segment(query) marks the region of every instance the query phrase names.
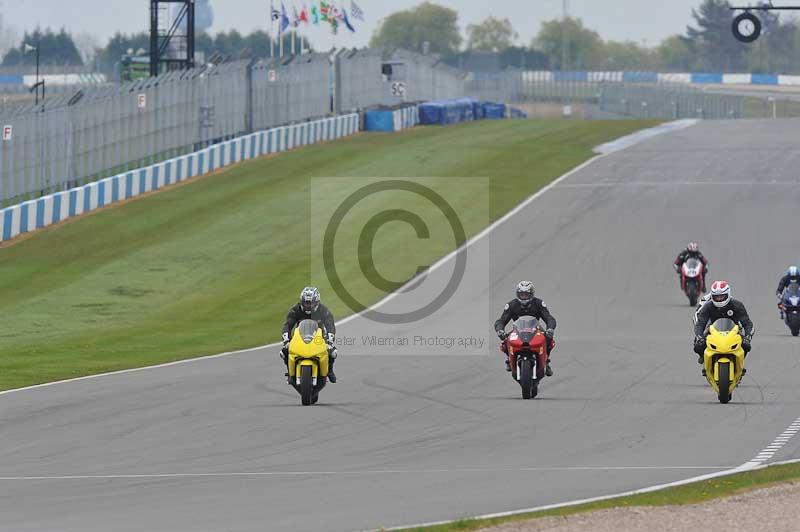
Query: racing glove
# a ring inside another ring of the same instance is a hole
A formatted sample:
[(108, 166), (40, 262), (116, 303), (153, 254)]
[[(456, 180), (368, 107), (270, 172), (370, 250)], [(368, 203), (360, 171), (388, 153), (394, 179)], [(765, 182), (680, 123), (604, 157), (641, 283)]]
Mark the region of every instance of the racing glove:
[(288, 345), (290, 343), (289, 334), (288, 332), (284, 332), (282, 336), (283, 343), (284, 347)]
[(779, 289), (777, 289), (776, 292), (776, 296), (780, 298), (782, 295), (782, 291)]
[(676, 273), (680, 273), (680, 268), (678, 264), (673, 264), (674, 269)]
[(702, 335), (696, 335), (694, 339), (694, 344), (695, 346), (703, 344), (706, 340), (706, 338)]
[(742, 343), (742, 347), (745, 352), (745, 353), (749, 353), (751, 349), (751, 346), (752, 336), (747, 335), (743, 340)]
[(552, 340), (554, 336), (554, 329), (550, 328), (548, 328), (545, 333), (545, 335), (548, 340)]
[(496, 332), (497, 335), (500, 340), (503, 341), (507, 338), (507, 334), (506, 334), (505, 330), (501, 329), (497, 329)]

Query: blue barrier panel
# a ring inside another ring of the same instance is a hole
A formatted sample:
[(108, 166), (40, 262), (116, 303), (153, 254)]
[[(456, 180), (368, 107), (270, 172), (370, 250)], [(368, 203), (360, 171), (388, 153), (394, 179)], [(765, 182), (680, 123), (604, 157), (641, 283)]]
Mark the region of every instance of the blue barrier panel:
[(623, 82), (636, 83), (654, 83), (658, 82), (658, 74), (653, 72), (623, 72)]
[(440, 102), (428, 102), (420, 105), (419, 108), (420, 124), (427, 125), (438, 125), (444, 123), (444, 105)]
[(365, 117), (365, 130), (370, 131), (375, 131), (390, 132), (394, 131), (393, 111), (389, 110), (371, 110), (366, 112)]
[(473, 115), (475, 120), (481, 120), (485, 118), (485, 112), (483, 106), (483, 102), (475, 100), (472, 104), (473, 108)]
[(461, 121), (471, 121), (475, 120), (475, 117), (473, 109), (473, 104), (475, 100), (472, 98), (463, 98), (455, 101), (459, 109), (461, 116)]
[(752, 74), (751, 81), (752, 84), (763, 85), (778, 85), (778, 76), (773, 74)]
[(106, 183), (103, 181), (98, 181), (98, 202), (97, 204), (98, 208), (105, 206), (105, 189)]
[(62, 217), (61, 213), (62, 203), (62, 194), (56, 194), (53, 198), (53, 206), (52, 223), (59, 223)]
[(29, 204), (25, 203), (20, 206), (20, 230), (19, 228), (20, 233), (28, 232), (28, 224)]
[(488, 102), (483, 103), (484, 110), (484, 114), (486, 119), (501, 119), (505, 118), (505, 114), (506, 108), (505, 104), (500, 104)]
[(24, 85), (24, 76), (20, 75), (0, 75), (0, 84), (7, 85)]
[(11, 231), (13, 212), (13, 208), (9, 208), (3, 211), (4, 222), (3, 231), (3, 240), (9, 240), (11, 237)]
[(553, 80), (556, 82), (588, 82), (589, 77), (588, 72), (574, 71), (576, 72), (568, 71), (553, 71)]
[(45, 201), (44, 199), (39, 199), (37, 202), (36, 217), (35, 224), (37, 229), (44, 227)]
[(691, 82), (699, 84), (721, 84), (723, 77), (721, 73), (691, 73)]

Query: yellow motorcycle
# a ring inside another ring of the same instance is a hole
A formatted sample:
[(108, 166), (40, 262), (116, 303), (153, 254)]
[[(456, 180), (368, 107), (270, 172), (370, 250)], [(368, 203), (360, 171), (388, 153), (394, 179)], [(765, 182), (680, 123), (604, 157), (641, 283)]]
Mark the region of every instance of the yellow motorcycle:
[(709, 328), (706, 339), (706, 348), (704, 354), (704, 365), (706, 377), (712, 387), (717, 394), (720, 402), (724, 404), (730, 401), (734, 390), (741, 380), (743, 373), (745, 361), (745, 354), (742, 344), (743, 339), (741, 335), (739, 326), (730, 319), (724, 318), (715, 321)]
[(302, 405), (309, 405), (317, 403), (320, 391), (326, 386), (329, 367), (329, 355), (322, 329), (315, 320), (302, 320), (294, 330), (288, 348), (288, 369), (289, 377), (288, 382), (300, 393)]

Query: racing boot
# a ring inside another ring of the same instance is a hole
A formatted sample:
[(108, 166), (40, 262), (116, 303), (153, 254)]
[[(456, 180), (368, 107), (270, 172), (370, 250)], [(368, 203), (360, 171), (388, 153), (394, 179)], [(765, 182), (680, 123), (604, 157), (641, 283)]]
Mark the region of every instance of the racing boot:
[(337, 381), (336, 374), (335, 376), (333, 365), (334, 367), (335, 358), (331, 358), (329, 362), (328, 376), (327, 377), (329, 382), (334, 383), (338, 382)]
[(545, 374), (547, 377), (551, 377), (555, 374), (554, 373), (551, 367), (551, 362), (549, 358), (548, 359), (546, 365)]
[(511, 372), (512, 370), (508, 356), (507, 357), (505, 360), (505, 364), (506, 370), (507, 372)]

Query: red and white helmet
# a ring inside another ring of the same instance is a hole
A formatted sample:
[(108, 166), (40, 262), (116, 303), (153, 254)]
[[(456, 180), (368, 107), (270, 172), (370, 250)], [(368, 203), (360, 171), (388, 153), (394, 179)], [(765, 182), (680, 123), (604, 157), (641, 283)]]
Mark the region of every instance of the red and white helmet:
[(730, 302), (731, 296), (731, 289), (729, 283), (723, 280), (718, 280), (713, 283), (711, 287), (711, 300), (715, 306), (721, 308), (726, 306)]
[(699, 250), (699, 246), (697, 242), (692, 241), (688, 243), (687, 247), (687, 251), (694, 253), (697, 253)]

